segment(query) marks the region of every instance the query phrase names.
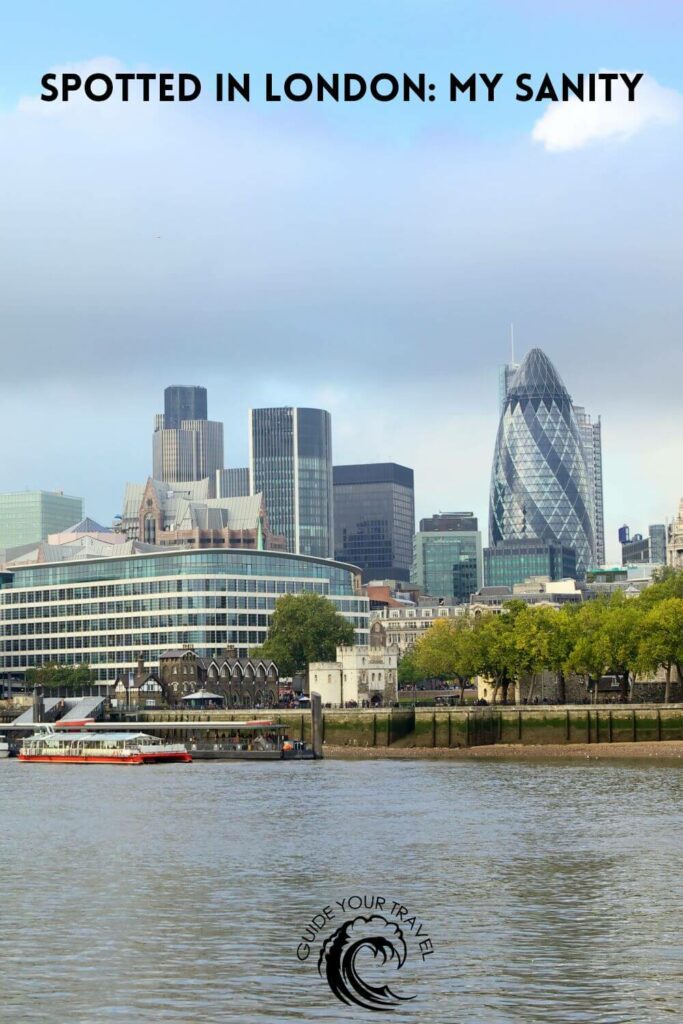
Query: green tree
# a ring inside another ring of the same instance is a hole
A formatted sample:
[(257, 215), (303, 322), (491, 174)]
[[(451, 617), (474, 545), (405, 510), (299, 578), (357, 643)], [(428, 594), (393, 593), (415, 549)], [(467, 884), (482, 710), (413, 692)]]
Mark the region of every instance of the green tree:
[(268, 658), (276, 662), (282, 676), (287, 676), (305, 672), (312, 661), (336, 661), (336, 646), (352, 645), (354, 641), (354, 630), (352, 624), (345, 619), (328, 599), (315, 593), (303, 593), (295, 595), (285, 595), (277, 600), (267, 640), (262, 646), (251, 651), (252, 656)]
[(25, 677), (27, 685), (32, 688), (40, 684), (46, 693), (57, 690), (63, 690), (77, 695), (92, 684), (93, 676), (88, 665), (62, 665), (52, 662), (37, 668), (28, 669)]
[(576, 630), (575, 642), (567, 660), (568, 667), (593, 679), (596, 684), (602, 675), (613, 674), (620, 678), (622, 700), (627, 701), (631, 676), (637, 671), (639, 652), (642, 612), (642, 607), (637, 598), (628, 598), (618, 591), (607, 600), (590, 601), (583, 605), (577, 613), (575, 626)]
[(398, 667), (398, 679), (399, 687), (406, 688), (420, 683), (429, 678), (425, 672), (419, 667), (416, 661), (416, 656), (414, 651), (409, 651), (400, 659)]
[(452, 679), (461, 676), (461, 640), (464, 630), (459, 620), (449, 619), (437, 619), (426, 632), (419, 637), (413, 651), (413, 662), (417, 671), (426, 679)]
[(669, 703), (672, 668), (676, 668), (679, 683), (682, 677), (683, 657), (683, 597), (667, 597), (653, 601), (649, 607), (645, 607), (639, 635), (638, 666), (641, 671), (656, 670), (661, 666), (666, 670), (665, 703)]

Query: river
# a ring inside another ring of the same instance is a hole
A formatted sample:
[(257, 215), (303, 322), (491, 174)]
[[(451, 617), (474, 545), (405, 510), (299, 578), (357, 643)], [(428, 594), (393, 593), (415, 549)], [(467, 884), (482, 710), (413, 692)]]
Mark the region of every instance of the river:
[[(340, 1022), (376, 1020), (446, 1024), (515, 1022), (616, 1024), (680, 1020), (683, 1006), (682, 935), (683, 769), (659, 763), (513, 763), (401, 761), (326, 761), (314, 763), (209, 763), (141, 767), (25, 765), (15, 760), (0, 762), (0, 1017), (1, 1021), (91, 1024), (162, 1022)], [(316, 967), (324, 939), (356, 916), (347, 901), (353, 896), (366, 899), (375, 926), (380, 910), (389, 931), (399, 922), (408, 954), (400, 970), (361, 949), (356, 972), (376, 987), (384, 983), (405, 998), (395, 1009), (375, 1013), (339, 1002)], [(305, 935), (312, 920), (325, 923), (305, 960)]]

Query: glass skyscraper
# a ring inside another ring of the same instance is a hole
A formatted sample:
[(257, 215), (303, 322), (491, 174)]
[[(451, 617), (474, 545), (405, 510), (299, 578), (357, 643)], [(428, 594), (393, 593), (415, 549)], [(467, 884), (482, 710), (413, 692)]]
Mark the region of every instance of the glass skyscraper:
[(584, 451), (584, 440), (575, 415), (571, 399), (554, 366), (540, 349), (532, 349), (526, 356), (509, 385), (495, 446), (490, 493), (489, 522), (490, 545), (494, 547), (502, 541), (535, 539), (575, 549), (577, 574), (580, 578), (596, 559), (592, 493)]
[(153, 479), (172, 483), (194, 481), (210, 478), (213, 489), (217, 471), (223, 469), (223, 423), (207, 420), (207, 393), (205, 388), (193, 386), (171, 386), (164, 390), (164, 413), (156, 415), (153, 439)]
[(333, 557), (333, 504), (331, 418), (327, 411), (316, 409), (281, 407), (249, 410), (249, 465), (251, 494), (263, 493), (269, 526), (273, 533), (285, 536), (288, 550), (295, 553), (327, 558)]
[(428, 595), (439, 598), (449, 598), (467, 604), (471, 595), (481, 588), (483, 577), (482, 542), (477, 519), (472, 513), (458, 513), (456, 514), (436, 515), (420, 521), (420, 528), (414, 539), (414, 550), (411, 580)]
[(49, 534), (58, 533), (79, 522), (83, 517), (83, 502), (82, 498), (67, 496), (60, 492), (49, 492), (37, 490), (8, 493), (0, 495), (0, 550), (39, 542), (47, 538)]
[(415, 524), (414, 497), (414, 475), (412, 469), (392, 463), (337, 466), (333, 467), (335, 558), (362, 568), (364, 581), (383, 579), (409, 581), (411, 565)]
[(600, 565), (605, 564), (605, 535), (602, 460), (601, 423), (599, 415), (596, 422), (592, 421), (591, 417), (583, 407), (574, 406), (574, 411), (583, 441), (584, 457), (586, 464), (592, 503), (592, 510), (595, 539), (595, 564)]
[(164, 392), (164, 411), (165, 427), (170, 428), (180, 428), (183, 420), (207, 420), (207, 389), (199, 386), (168, 386)]

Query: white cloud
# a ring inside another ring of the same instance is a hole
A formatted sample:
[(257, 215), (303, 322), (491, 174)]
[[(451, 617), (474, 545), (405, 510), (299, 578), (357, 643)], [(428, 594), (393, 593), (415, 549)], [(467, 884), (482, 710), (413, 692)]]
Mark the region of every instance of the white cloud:
[(677, 91), (663, 87), (653, 77), (645, 76), (638, 85), (633, 103), (628, 101), (626, 90), (615, 90), (614, 99), (610, 102), (603, 101), (587, 102), (574, 98), (566, 102), (552, 103), (533, 127), (532, 138), (543, 145), (549, 152), (560, 152), (579, 149), (593, 142), (610, 140), (626, 141), (651, 124), (672, 124), (678, 121), (683, 110), (683, 96)]

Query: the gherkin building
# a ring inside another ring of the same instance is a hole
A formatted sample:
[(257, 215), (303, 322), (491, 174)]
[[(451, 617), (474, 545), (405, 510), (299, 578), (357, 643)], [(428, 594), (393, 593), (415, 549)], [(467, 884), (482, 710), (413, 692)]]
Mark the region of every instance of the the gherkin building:
[(575, 548), (578, 573), (581, 577), (594, 560), (595, 545), (589, 482), (580, 432), (569, 395), (552, 363), (540, 349), (531, 349), (511, 380), (501, 417), (493, 460), (489, 516), (490, 545), (494, 546), (505, 540), (522, 540), (532, 538)]

